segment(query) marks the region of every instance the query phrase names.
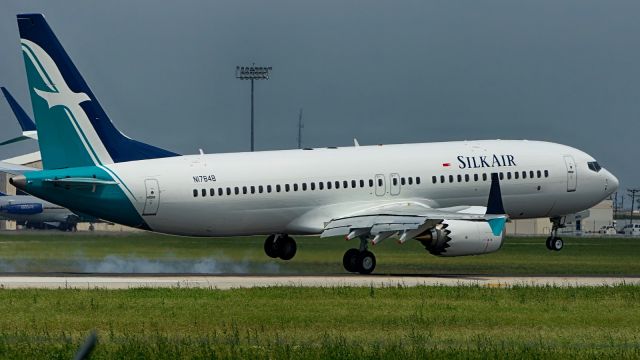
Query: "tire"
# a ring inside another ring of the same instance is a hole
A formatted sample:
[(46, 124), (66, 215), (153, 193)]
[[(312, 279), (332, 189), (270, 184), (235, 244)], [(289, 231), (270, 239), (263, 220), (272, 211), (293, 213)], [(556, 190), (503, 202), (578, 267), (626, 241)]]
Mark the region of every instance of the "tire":
[(360, 255), (360, 251), (357, 249), (353, 248), (346, 251), (343, 257), (343, 265), (346, 271), (351, 272), (358, 272), (357, 260), (359, 255)]
[(361, 274), (368, 274), (372, 273), (375, 268), (376, 264), (376, 259), (374, 254), (369, 251), (364, 251), (359, 254), (357, 259), (358, 271)]
[(555, 238), (553, 242), (552, 241), (552, 246), (553, 250), (558, 251), (562, 250), (564, 246), (563, 240), (560, 238)]
[(552, 237), (548, 237), (546, 240), (546, 248), (549, 250), (553, 250), (552, 243), (553, 239)]
[(271, 235), (266, 238), (264, 245), (264, 250), (267, 256), (271, 257), (272, 258), (277, 258), (278, 256), (278, 250), (275, 243), (275, 235)]
[(279, 255), (278, 257), (283, 260), (288, 260), (292, 259), (295, 255), (297, 251), (297, 245), (294, 239), (288, 236), (278, 239), (277, 248)]

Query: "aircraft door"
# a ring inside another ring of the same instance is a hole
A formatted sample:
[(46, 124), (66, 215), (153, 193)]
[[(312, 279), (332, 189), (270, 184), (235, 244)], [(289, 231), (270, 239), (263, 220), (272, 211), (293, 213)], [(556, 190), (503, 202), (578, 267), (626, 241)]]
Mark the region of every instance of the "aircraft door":
[(145, 206), (143, 211), (143, 215), (156, 215), (159, 207), (160, 196), (158, 180), (154, 179), (145, 179), (146, 195), (146, 199)]
[(377, 174), (376, 176), (375, 174), (375, 185), (376, 195), (379, 196), (384, 196), (386, 193), (385, 176), (381, 174)]
[(564, 158), (567, 170), (567, 191), (570, 192), (576, 191), (577, 185), (577, 171), (574, 158), (569, 155), (565, 155)]
[(396, 196), (400, 194), (401, 189), (400, 178), (399, 174), (395, 173), (391, 173), (390, 176), (391, 183), (390, 184), (390, 193), (392, 196)]

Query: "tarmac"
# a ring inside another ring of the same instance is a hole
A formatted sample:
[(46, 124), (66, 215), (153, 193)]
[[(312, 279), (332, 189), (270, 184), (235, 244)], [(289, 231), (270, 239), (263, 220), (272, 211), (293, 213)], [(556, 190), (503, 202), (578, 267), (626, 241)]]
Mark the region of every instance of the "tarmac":
[(217, 275), (171, 274), (164, 275), (146, 274), (29, 274), (2, 274), (0, 278), (0, 288), (9, 289), (97, 289), (168, 288), (198, 288), (225, 289), (282, 286), (311, 287), (343, 287), (450, 286), (475, 286), (492, 287), (537, 286), (575, 287), (588, 286), (613, 286), (623, 284), (640, 285), (640, 276), (621, 276), (617, 277), (603, 276), (504, 276), (458, 275), (410, 276), (396, 275), (337, 275), (323, 276), (307, 275), (303, 276)]

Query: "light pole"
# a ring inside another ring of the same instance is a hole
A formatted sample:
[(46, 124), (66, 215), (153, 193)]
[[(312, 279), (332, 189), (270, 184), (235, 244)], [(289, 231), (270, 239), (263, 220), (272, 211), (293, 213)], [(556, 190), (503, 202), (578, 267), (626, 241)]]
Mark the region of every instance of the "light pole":
[(236, 66), (236, 78), (242, 80), (251, 80), (251, 151), (254, 152), (254, 80), (268, 80), (272, 69), (272, 67), (256, 67), (255, 63), (251, 66)]

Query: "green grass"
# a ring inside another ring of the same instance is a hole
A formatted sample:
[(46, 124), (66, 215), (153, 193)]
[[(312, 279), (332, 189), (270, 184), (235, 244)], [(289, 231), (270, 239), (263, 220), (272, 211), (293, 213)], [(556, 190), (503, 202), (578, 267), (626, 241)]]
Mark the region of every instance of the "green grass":
[(299, 288), (284, 287), (228, 290), (184, 289), (88, 290), (0, 290), (0, 358), (70, 358), (90, 329), (98, 329), (99, 341), (93, 358), (270, 358), (416, 359), (421, 358), (636, 358), (640, 357), (640, 288), (635, 285), (591, 288), (518, 287), (505, 289), (475, 287)]
[[(0, 237), (0, 271), (9, 272), (43, 271), (52, 272), (84, 272), (128, 270), (134, 272), (223, 272), (289, 274), (344, 274), (341, 261), (345, 249), (358, 246), (356, 241), (346, 242), (342, 238), (321, 239), (314, 237), (297, 237), (298, 253), (292, 261), (286, 262), (269, 258), (263, 253), (263, 237), (245, 237), (212, 239), (177, 237), (152, 234), (110, 235), (88, 233), (75, 235), (54, 232), (43, 235), (31, 233), (16, 235), (4, 232)], [(621, 237), (601, 238), (583, 237), (579, 238), (565, 238), (565, 249), (559, 252), (547, 251), (542, 238), (507, 238), (502, 249), (495, 253), (481, 256), (446, 258), (432, 256), (418, 243), (413, 241), (401, 246), (390, 240), (372, 248), (378, 259), (377, 274), (469, 274), (594, 275), (640, 275), (640, 239)]]

